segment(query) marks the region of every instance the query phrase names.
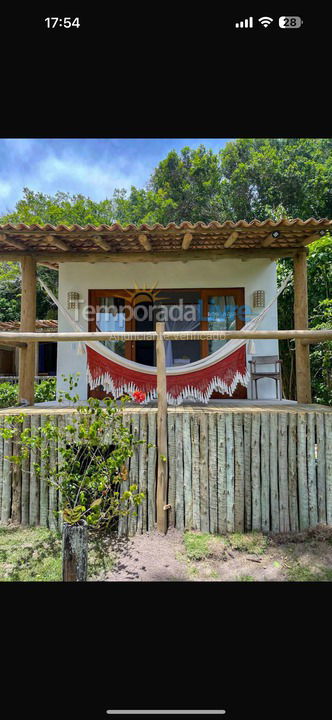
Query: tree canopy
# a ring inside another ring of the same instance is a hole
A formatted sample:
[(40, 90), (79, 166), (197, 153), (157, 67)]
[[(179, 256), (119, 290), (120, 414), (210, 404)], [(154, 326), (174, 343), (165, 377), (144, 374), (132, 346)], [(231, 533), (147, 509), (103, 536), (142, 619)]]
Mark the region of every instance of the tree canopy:
[[(130, 192), (118, 187), (111, 197), (97, 203), (84, 195), (58, 192), (53, 196), (23, 188), (23, 195), (12, 212), (0, 218), (0, 224), (9, 223), (95, 224), (119, 222), (123, 225), (129, 224), (183, 222), (239, 220), (291, 218), (332, 217), (332, 139), (239, 139), (228, 143), (217, 154), (201, 145), (197, 148), (184, 147), (181, 152), (171, 151), (157, 166), (144, 188), (131, 187)], [(331, 290), (332, 284), (332, 242), (329, 236), (310, 245), (308, 268), (310, 326), (332, 326)], [(0, 267), (0, 320), (19, 319), (20, 286), (18, 265), (14, 263), (2, 263)], [(326, 345), (316, 347), (312, 354), (316, 397), (332, 404), (332, 350)], [(279, 327), (289, 328), (293, 326), (290, 298), (292, 287), (281, 296), (279, 303)], [(293, 357), (291, 343), (284, 354), (289, 396), (294, 394), (294, 373), (290, 361)], [(38, 289), (37, 314), (41, 319), (50, 313), (50, 304)], [(38, 272), (44, 275), (51, 286), (56, 288), (56, 273), (40, 267)], [(290, 263), (285, 259), (278, 264), (278, 273), (281, 278)]]

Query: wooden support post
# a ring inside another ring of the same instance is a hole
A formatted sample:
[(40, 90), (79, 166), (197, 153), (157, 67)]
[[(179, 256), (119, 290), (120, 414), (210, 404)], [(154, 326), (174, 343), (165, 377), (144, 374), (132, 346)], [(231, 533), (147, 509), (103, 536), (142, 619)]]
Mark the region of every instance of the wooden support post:
[[(33, 258), (26, 256), (21, 259), (22, 283), (21, 308), (21, 321), (20, 328), (22, 332), (35, 332), (36, 314), (36, 262)], [(35, 344), (30, 342), (26, 348), (20, 348), (19, 367), (19, 403), (23, 404), (34, 405), (34, 399), (35, 354)]]
[(88, 539), (87, 524), (85, 523), (75, 526), (64, 523), (63, 528), (63, 541), (62, 545), (63, 559), (62, 557), (63, 582), (87, 582), (88, 550)]
[(157, 421), (157, 433), (158, 453), (157, 476), (157, 528), (159, 532), (166, 534), (167, 530), (167, 510), (164, 509), (167, 503), (167, 479), (168, 475), (167, 464), (167, 401), (166, 378), (165, 346), (164, 344), (163, 333), (165, 329), (165, 324), (157, 321), (156, 326), (157, 337), (156, 342), (157, 387), (158, 398)]
[[(303, 250), (294, 256), (294, 328), (297, 330), (306, 330), (308, 327), (308, 302), (307, 279), (307, 269), (306, 250)], [(312, 402), (311, 393), (310, 362), (309, 355), (309, 345), (302, 344), (301, 341), (295, 341), (296, 369), (297, 402), (309, 404)]]

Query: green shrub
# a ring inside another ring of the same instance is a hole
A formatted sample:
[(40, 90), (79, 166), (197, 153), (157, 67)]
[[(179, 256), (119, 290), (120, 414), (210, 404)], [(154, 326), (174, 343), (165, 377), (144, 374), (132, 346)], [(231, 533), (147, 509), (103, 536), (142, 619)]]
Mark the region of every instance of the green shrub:
[[(56, 400), (56, 378), (55, 378), (46, 379), (40, 383), (35, 383), (35, 402), (42, 402)], [(0, 383), (0, 408), (12, 407), (18, 405), (18, 384), (14, 384), (9, 382)]]
[(13, 384), (9, 382), (0, 383), (0, 407), (3, 408), (12, 406), (17, 405), (18, 399), (18, 385)]
[(35, 402), (41, 402), (52, 401), (56, 399), (56, 378), (46, 379), (38, 384), (35, 385)]
[[(137, 509), (144, 497), (144, 492), (139, 492), (136, 484), (129, 485), (127, 462), (134, 452), (137, 446), (143, 442), (123, 424), (123, 408), (130, 396), (121, 397), (119, 404), (115, 399), (105, 398), (103, 405), (99, 399), (89, 398), (88, 404), (78, 405), (79, 396), (71, 393), (78, 385), (77, 376), (71, 375), (63, 380), (69, 384), (69, 392), (60, 392), (60, 399), (65, 398), (72, 404), (76, 404), (76, 412), (63, 427), (57, 424), (56, 419), (51, 418), (41, 426), (22, 429), (23, 413), (4, 417), (5, 425), (0, 434), (5, 439), (15, 439), (17, 454), (8, 456), (8, 460), (18, 466), (28, 457), (32, 448), (38, 449), (39, 461), (34, 463), (34, 472), (40, 476), (42, 459), (48, 463), (48, 483), (59, 492), (59, 512), (67, 524), (78, 525), (84, 519), (91, 529), (102, 531), (116, 526), (118, 518), (125, 517), (133, 513), (137, 516)], [(58, 448), (58, 463), (52, 466), (50, 462), (51, 445)]]

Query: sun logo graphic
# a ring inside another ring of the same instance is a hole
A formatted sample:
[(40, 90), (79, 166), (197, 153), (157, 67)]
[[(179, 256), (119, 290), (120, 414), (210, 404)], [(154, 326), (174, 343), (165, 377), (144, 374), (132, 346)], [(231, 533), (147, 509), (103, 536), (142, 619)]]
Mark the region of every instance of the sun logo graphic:
[(156, 290), (157, 282), (150, 288), (145, 284), (140, 288), (135, 281), (133, 290), (127, 289), (126, 291), (128, 299), (131, 303), (131, 304), (135, 306), (140, 303), (144, 303), (148, 302), (153, 303), (158, 303), (163, 300), (167, 300), (167, 297), (160, 296), (160, 291)]

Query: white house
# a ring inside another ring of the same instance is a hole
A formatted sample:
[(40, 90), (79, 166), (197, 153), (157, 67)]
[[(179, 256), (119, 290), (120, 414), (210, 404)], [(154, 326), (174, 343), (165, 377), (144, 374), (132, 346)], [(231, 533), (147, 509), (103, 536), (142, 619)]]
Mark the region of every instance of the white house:
[[(175, 305), (183, 301), (184, 306), (201, 303), (202, 318), (196, 329), (223, 329), (231, 326), (232, 318), (204, 321), (204, 301), (208, 301), (208, 312), (207, 317), (211, 316), (212, 303), (226, 298), (240, 308), (234, 313), (238, 320), (237, 324), (240, 328), (251, 307), (257, 315), (258, 309), (253, 307), (253, 293), (258, 290), (264, 291), (266, 305), (276, 293), (276, 262), (265, 257), (252, 259), (228, 258), (205, 260), (203, 251), (201, 260), (180, 260), (176, 262), (161, 261), (157, 263), (147, 262), (105, 262), (92, 264), (64, 262), (59, 266), (59, 301), (67, 308), (68, 293), (75, 292), (79, 294), (78, 313), (71, 312), (85, 331), (97, 329), (95, 323), (88, 319), (87, 306), (105, 306), (108, 298), (113, 302), (129, 302), (120, 296), (129, 290), (136, 293), (141, 305), (151, 302), (148, 293), (144, 293), (144, 288), (154, 288), (154, 294), (158, 291), (164, 306), (171, 301)], [(80, 372), (78, 391), (82, 400), (87, 398), (89, 391), (86, 372), (86, 355), (77, 354), (77, 343), (60, 343), (58, 353), (58, 390), (63, 389), (64, 385), (61, 376), (74, 372)], [(131, 344), (126, 353), (130, 359), (147, 364), (155, 365), (154, 342), (139, 341)], [(193, 361), (198, 360), (206, 351), (202, 341), (185, 341), (186, 349), (180, 341), (174, 341), (173, 364), (182, 359), (181, 355), (190, 356)], [(276, 340), (260, 340), (255, 343), (255, 352), (260, 355), (278, 355), (278, 344)], [(118, 325), (118, 329), (130, 325), (130, 330), (153, 329), (155, 320), (141, 320), (139, 316)], [(277, 329), (277, 303), (273, 304), (260, 325), (260, 329)], [(259, 386), (261, 398), (274, 398), (277, 392), (274, 380), (262, 379)], [(59, 332), (72, 331), (72, 326), (59, 312)], [(245, 388), (238, 388), (235, 397), (246, 397)], [(108, 326), (102, 323), (102, 313), (99, 313), (99, 329), (106, 330)], [(175, 328), (186, 329), (186, 323), (173, 321)], [(190, 327), (191, 316), (188, 312)], [(157, 296), (154, 302), (158, 303)]]
[[(122, 227), (118, 225), (82, 226), (6, 224), (0, 227), (0, 259), (4, 261), (20, 261), (22, 268), (22, 299), (21, 332), (35, 332), (36, 266), (42, 264), (59, 269), (59, 300), (63, 310), (58, 316), (59, 332), (73, 331), (72, 321), (83, 331), (152, 332), (163, 308), (166, 331), (238, 330), (265, 307), (269, 308), (258, 329), (277, 330), (277, 303), (270, 304), (276, 293), (276, 262), (278, 258), (291, 257), (294, 265), (294, 328), (304, 331), (308, 326), (306, 253), (308, 245), (330, 229), (332, 220), (310, 220), (250, 221), (170, 224), (165, 227), (160, 224)], [(62, 376), (80, 371), (79, 394), (83, 400), (91, 393), (101, 396), (120, 383), (112, 385), (112, 373), (123, 374), (128, 385), (137, 371), (148, 380), (155, 362), (155, 345), (151, 336), (136, 342), (119, 338), (106, 341), (101, 351), (93, 356), (94, 376), (90, 375), (92, 350), (79, 354), (76, 342), (58, 342), (57, 378), (59, 391), (63, 386)], [(220, 348), (226, 340), (208, 339), (171, 340), (166, 340), (167, 382), (176, 384), (177, 375), (187, 374), (193, 391), (199, 371), (202, 383), (207, 366), (212, 377), (211, 367), (222, 354), (230, 355), (230, 345)], [(219, 390), (211, 398), (224, 397), (224, 385), (236, 400), (250, 396), (246, 366), (250, 358), (248, 346), (241, 360), (241, 372), (237, 373), (234, 356), (232, 369), (226, 367), (225, 382), (219, 365)], [(35, 370), (35, 341), (16, 342), (20, 349), (20, 399), (31, 404), (34, 398), (33, 381)], [(296, 340), (297, 399), (301, 402), (310, 403), (310, 370), (308, 345)], [(278, 355), (277, 340), (255, 340), (255, 355)], [(265, 379), (259, 382), (259, 398), (275, 398), (275, 382)], [(88, 386), (88, 377), (93, 388)]]

